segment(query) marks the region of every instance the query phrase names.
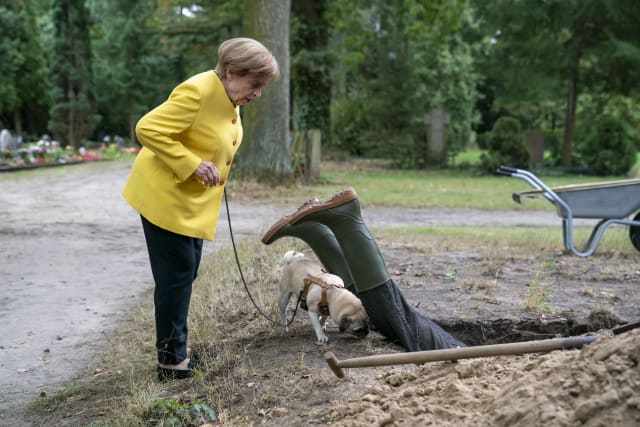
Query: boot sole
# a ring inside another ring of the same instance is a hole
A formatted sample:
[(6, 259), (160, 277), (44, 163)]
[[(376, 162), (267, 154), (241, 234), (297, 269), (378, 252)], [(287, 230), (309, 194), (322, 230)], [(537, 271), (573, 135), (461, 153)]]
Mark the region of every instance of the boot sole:
[(340, 206), (357, 198), (357, 193), (353, 188), (349, 188), (334, 195), (332, 198), (325, 202), (315, 202), (313, 199), (304, 203), (295, 213), (283, 217), (271, 226), (263, 236), (261, 240), (264, 244), (270, 245), (272, 236), (286, 225), (291, 225), (297, 223), (306, 216), (312, 213)]

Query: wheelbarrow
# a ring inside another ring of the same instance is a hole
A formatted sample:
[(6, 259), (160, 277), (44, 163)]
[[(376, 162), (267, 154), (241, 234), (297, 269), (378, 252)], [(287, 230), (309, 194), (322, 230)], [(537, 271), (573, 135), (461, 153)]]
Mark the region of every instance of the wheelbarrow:
[[(515, 202), (521, 204), (523, 197), (543, 197), (555, 205), (557, 214), (562, 218), (563, 238), (563, 247), (578, 256), (585, 257), (593, 254), (602, 237), (605, 230), (609, 225), (616, 224), (629, 226), (629, 237), (634, 247), (640, 251), (640, 198), (640, 179), (614, 181), (601, 183), (585, 184), (563, 186), (552, 189), (545, 185), (539, 178), (529, 171), (506, 166), (502, 166), (497, 170), (497, 174), (523, 179), (532, 186), (533, 190), (513, 193), (512, 197)], [(599, 219), (583, 249), (577, 249), (574, 243), (574, 235), (573, 230), (575, 218)], [(635, 213), (633, 219), (628, 218)]]

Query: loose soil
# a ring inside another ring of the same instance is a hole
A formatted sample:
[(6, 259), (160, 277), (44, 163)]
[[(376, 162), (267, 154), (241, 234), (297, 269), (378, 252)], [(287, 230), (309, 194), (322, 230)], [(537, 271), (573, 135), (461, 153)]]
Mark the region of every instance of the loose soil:
[[(237, 407), (257, 407), (243, 425), (299, 426), (325, 424), (350, 426), (595, 425), (638, 425), (640, 421), (640, 379), (638, 365), (640, 330), (614, 336), (602, 331), (598, 341), (580, 350), (513, 356), (348, 370), (345, 380), (333, 376), (323, 357), (328, 350), (340, 359), (402, 351), (374, 332), (361, 341), (338, 333), (336, 326), (329, 327), (329, 343), (317, 346), (306, 318), (300, 315), (287, 334), (279, 330), (254, 334), (245, 342), (245, 366), (252, 366), (251, 380), (241, 385), (242, 391), (227, 408), (219, 408), (225, 417)], [(1, 292), (0, 321), (6, 326), (0, 340), (0, 390), (12, 390), (0, 395), (0, 424), (8, 426), (32, 425), (23, 411), (29, 401), (58, 392), (70, 379), (86, 373), (119, 322), (152, 285), (138, 217), (119, 196), (130, 166), (123, 162), (104, 163), (0, 174), (1, 237), (0, 256)], [(368, 225), (379, 232), (378, 242), (392, 277), (410, 303), (470, 345), (500, 343), (583, 334), (640, 320), (638, 253), (601, 250), (589, 258), (580, 258), (560, 252), (519, 253), (507, 247), (427, 247), (397, 240), (385, 228), (396, 226), (559, 226), (559, 219), (551, 212), (487, 212), (474, 210), (378, 208), (364, 205), (362, 213)], [(230, 206), (236, 239), (258, 239), (272, 222), (296, 207), (259, 203), (244, 197), (236, 197)], [(230, 239), (222, 214), (215, 242), (205, 244), (205, 257), (229, 249)], [(246, 327), (244, 319), (256, 315), (251, 309), (235, 311), (229, 325), (230, 336)], [(72, 418), (56, 418), (56, 425), (80, 425)], [(287, 249), (286, 240), (272, 245), (275, 252)]]

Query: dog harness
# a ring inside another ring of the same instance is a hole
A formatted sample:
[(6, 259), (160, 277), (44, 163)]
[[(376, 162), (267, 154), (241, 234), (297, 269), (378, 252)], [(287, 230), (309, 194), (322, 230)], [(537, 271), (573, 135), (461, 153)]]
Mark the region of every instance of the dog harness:
[(319, 285), (322, 289), (321, 300), (318, 304), (318, 313), (323, 316), (329, 316), (330, 314), (328, 302), (327, 297), (327, 289), (338, 286), (328, 283), (316, 276), (308, 275), (304, 280), (304, 287), (300, 294), (299, 298), (300, 302), (300, 307), (308, 312), (308, 307), (306, 299), (311, 283)]

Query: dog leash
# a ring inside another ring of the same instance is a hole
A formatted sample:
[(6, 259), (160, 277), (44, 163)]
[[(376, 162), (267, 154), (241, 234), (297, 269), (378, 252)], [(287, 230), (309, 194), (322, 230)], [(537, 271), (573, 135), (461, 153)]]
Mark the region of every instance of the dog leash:
[[(227, 198), (226, 187), (223, 190), (226, 210), (228, 223), (232, 245), (236, 262), (241, 279), (246, 292), (250, 300), (257, 311), (261, 315), (266, 319), (274, 324), (279, 325), (280, 323), (275, 321), (264, 313), (260, 308), (254, 299), (250, 291), (243, 274), (236, 246), (231, 224), (228, 200)], [(291, 319), (286, 324), (287, 327), (293, 322), (297, 313), (297, 310), (301, 302), (302, 294), (300, 293)]]

